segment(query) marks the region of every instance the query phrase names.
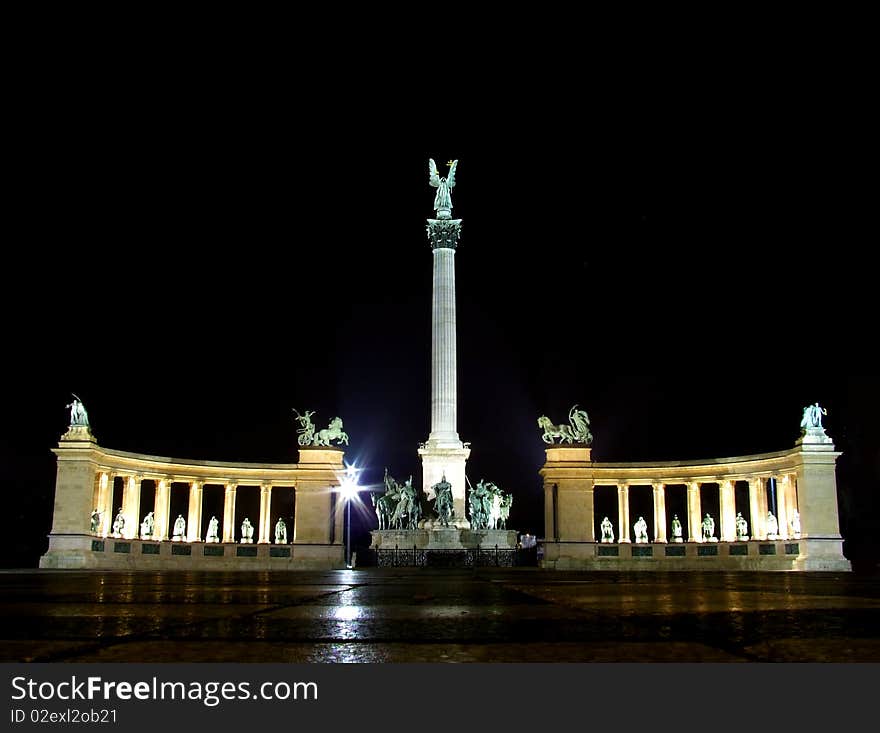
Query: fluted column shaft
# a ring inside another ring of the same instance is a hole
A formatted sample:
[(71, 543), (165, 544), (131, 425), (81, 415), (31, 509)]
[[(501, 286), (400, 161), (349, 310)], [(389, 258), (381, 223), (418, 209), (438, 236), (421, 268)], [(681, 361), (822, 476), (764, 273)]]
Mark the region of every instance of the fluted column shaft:
[(455, 277), (455, 249), (439, 247), (433, 250), (432, 346), (432, 378), (431, 433), (428, 441), (447, 442), (458, 442), (457, 423), (456, 320)]
[(156, 485), (154, 538), (161, 540), (165, 540), (169, 539), (170, 504), (170, 491), (172, 480), (171, 478), (164, 478), (157, 481)]
[(101, 474), (100, 484), (99, 501), (97, 509), (100, 513), (100, 521), (97, 530), (97, 534), (104, 537), (110, 534), (112, 528), (113, 514), (113, 500), (114, 474), (110, 472), (105, 472)]
[(191, 542), (200, 541), (202, 502), (202, 483), (194, 480), (190, 485), (187, 527), (187, 541)]
[(129, 476), (126, 480), (123, 495), (123, 516), (125, 520), (125, 525), (122, 533), (124, 538), (129, 539), (134, 539), (138, 537), (140, 524), (139, 518), (140, 496), (141, 481), (139, 476)]
[(667, 543), (667, 538), (666, 494), (666, 485), (662, 483), (656, 483), (652, 485), (654, 502), (654, 543)]
[(701, 485), (699, 482), (693, 482), (688, 485), (688, 525), (689, 541), (694, 542), (702, 542), (702, 526), (701, 493), (700, 495)]
[(222, 542), (235, 542), (235, 528), (234, 524), (237, 488), (237, 483), (229, 483), (225, 485), (224, 502), (224, 508), (222, 538)]
[(721, 518), (721, 540), (725, 542), (735, 542), (737, 537), (736, 530), (736, 520), (735, 491), (734, 482), (728, 480), (719, 482)]
[(751, 522), (750, 530), (752, 539), (766, 540), (767, 533), (766, 526), (766, 491), (763, 479), (757, 478), (752, 478), (748, 480), (749, 486), (749, 491)]
[(628, 485), (618, 485), (619, 523), (619, 543), (630, 543), (630, 522), (629, 499), (629, 489)]
[(790, 506), (791, 497), (790, 494), (790, 478), (788, 475), (778, 476), (776, 493), (778, 514), (777, 518), (779, 527), (779, 538), (785, 540), (790, 538), (790, 521), (792, 516), (791, 511), (794, 507)]
[(260, 508), (259, 531), (258, 543), (270, 543), (271, 527), (271, 485), (261, 485)]

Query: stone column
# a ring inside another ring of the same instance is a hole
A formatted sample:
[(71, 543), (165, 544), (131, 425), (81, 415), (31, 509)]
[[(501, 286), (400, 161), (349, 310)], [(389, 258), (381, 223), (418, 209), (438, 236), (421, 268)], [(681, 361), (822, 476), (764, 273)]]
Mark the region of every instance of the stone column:
[(618, 484), (619, 532), (619, 543), (631, 543), (630, 532), (629, 490), (628, 484)]
[(790, 528), (789, 523), (791, 519), (791, 513), (789, 505), (790, 497), (790, 477), (786, 474), (777, 478), (777, 489), (776, 493), (778, 514), (777, 518), (779, 526), (779, 535), (780, 539), (785, 540), (789, 539), (790, 533)]
[(667, 543), (667, 523), (665, 495), (666, 484), (661, 483), (652, 483), (654, 504), (654, 536), (653, 541), (656, 543)]
[(154, 518), (155, 519), (154, 538), (164, 541), (169, 539), (170, 507), (170, 493), (172, 481), (172, 477), (164, 477), (156, 481), (156, 494)]
[(130, 475), (126, 478), (123, 496), (123, 516), (125, 520), (125, 525), (123, 529), (123, 537), (127, 539), (135, 539), (139, 536), (140, 524), (139, 512), (140, 510), (140, 500), (141, 476)]
[(264, 544), (270, 542), (271, 532), (271, 490), (272, 488), (270, 484), (261, 484), (260, 507), (259, 532), (258, 543)]
[(750, 509), (751, 519), (750, 533), (752, 539), (762, 540), (766, 540), (766, 488), (765, 490), (763, 479), (755, 477), (748, 478), (749, 488)]
[(197, 481), (191, 481), (190, 486), (188, 515), (187, 526), (187, 542), (196, 542), (200, 541), (202, 505), (202, 498), (203, 482)]
[(720, 505), (721, 515), (720, 519), (721, 529), (721, 541), (726, 542), (736, 542), (736, 520), (735, 489), (734, 482), (729, 480), (719, 481)]
[(114, 474), (111, 472), (102, 472), (100, 482), (99, 504), (97, 508), (101, 515), (97, 534), (102, 537), (106, 537), (110, 534), (112, 527), (113, 515), (113, 496)]
[(450, 211), (438, 213), (438, 219), (428, 219), (427, 229), (433, 253), (431, 404), (431, 430), (427, 441), (419, 450), (423, 468), (422, 488), (427, 495), (434, 496), (430, 488), (444, 477), (451, 484), (456, 527), (466, 528), (470, 526), (466, 509), (466, 491), (465, 464), (471, 452), (462, 442), (457, 431), (457, 356), (456, 331), (455, 254), (460, 232), (461, 220), (451, 218)]
[(700, 493), (701, 487), (701, 482), (692, 482), (688, 484), (688, 530), (690, 542), (702, 542), (702, 520), (701, 497)]
[(235, 514), (237, 487), (238, 484), (234, 482), (229, 482), (225, 484), (222, 542), (235, 542)]

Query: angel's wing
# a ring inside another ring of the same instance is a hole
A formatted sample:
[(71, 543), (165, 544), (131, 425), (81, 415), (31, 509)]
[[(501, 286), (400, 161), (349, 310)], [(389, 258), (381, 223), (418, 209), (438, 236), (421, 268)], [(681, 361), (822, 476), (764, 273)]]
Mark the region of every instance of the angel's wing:
[(440, 182), (439, 173), (435, 162), (433, 159), (429, 159), (429, 184), (433, 187), (439, 187)]
[(458, 161), (454, 160), (451, 165), (447, 177), (447, 184), (450, 189), (454, 187), (455, 183), (455, 173), (457, 166)]

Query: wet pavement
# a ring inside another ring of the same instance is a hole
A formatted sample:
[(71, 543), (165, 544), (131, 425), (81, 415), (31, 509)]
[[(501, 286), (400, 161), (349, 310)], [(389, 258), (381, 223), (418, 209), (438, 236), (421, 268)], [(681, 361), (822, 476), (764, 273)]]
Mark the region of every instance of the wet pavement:
[(654, 574), (554, 572), (534, 569), (490, 570), (363, 569), (352, 571), (278, 573), (260, 572), (229, 573), (24, 571), (0, 571), (0, 661), (17, 662), (643, 662), (880, 662), (880, 577), (845, 574), (676, 573)]

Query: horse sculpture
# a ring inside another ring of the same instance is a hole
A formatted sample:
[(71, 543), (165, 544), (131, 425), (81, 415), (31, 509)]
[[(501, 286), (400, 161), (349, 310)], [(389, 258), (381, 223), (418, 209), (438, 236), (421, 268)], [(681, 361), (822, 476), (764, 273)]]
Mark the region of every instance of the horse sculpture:
[(342, 443), (348, 445), (349, 441), (347, 433), (342, 430), (343, 423), (340, 417), (334, 417), (330, 422), (329, 427), (318, 431), (315, 435), (313, 444), (317, 446), (329, 446), (331, 440), (337, 440)]
[(542, 438), (545, 443), (553, 445), (558, 437), (561, 443), (575, 444), (574, 443), (592, 444), (593, 437), (589, 429), (590, 422), (586, 411), (578, 410), (576, 405), (570, 410), (569, 417), (570, 425), (554, 425), (546, 415), (538, 418), (538, 425), (544, 432)]
[(380, 530), (390, 529), (390, 521), (395, 509), (395, 505), (391, 497), (387, 495), (379, 495), (371, 493), (370, 496), (377, 515)]
[(545, 443), (549, 444), (553, 444), (556, 438), (560, 438), (560, 442), (573, 443), (574, 439), (571, 426), (567, 425), (554, 425), (547, 416), (542, 416), (538, 418), (538, 426), (544, 430), (542, 438)]

